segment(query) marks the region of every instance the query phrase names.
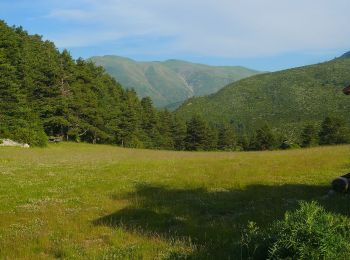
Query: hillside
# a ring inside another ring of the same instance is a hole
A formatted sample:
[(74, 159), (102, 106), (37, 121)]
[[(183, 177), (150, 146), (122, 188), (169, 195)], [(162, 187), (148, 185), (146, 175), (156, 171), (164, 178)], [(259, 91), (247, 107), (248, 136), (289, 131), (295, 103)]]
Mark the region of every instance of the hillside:
[(349, 123), (350, 115), (348, 112), (350, 108), (350, 102), (349, 97), (345, 96), (341, 91), (344, 86), (350, 82), (350, 59), (344, 58), (340, 58), (331, 61), (319, 64), (291, 69), (278, 72), (257, 75), (234, 83), (227, 86), (218, 92), (208, 96), (188, 99), (177, 111), (177, 114), (183, 118), (190, 118), (192, 115), (197, 114), (204, 116), (208, 121), (217, 123), (224, 122), (232, 122), (238, 130), (253, 129), (267, 122), (274, 127), (285, 130), (293, 134), (293, 129), (308, 122), (318, 123), (327, 116), (331, 116), (344, 117)]
[(238, 66), (232, 67), (217, 67), (198, 64), (177, 60), (170, 60), (163, 62), (137, 62), (130, 59), (117, 56), (105, 56), (101, 57), (93, 57), (90, 59), (98, 65), (103, 66), (109, 74), (116, 79), (126, 88), (134, 88), (140, 97), (150, 96), (157, 107), (163, 107), (167, 106), (171, 108), (179, 106), (185, 100), (190, 97), (210, 94), (215, 92), (230, 83), (249, 76), (257, 74), (259, 72)]
[[(43, 40), (40, 35), (30, 35), (20, 27), (10, 27), (4, 22), (0, 20), (0, 139), (7, 138), (32, 145), (45, 146), (48, 136), (60, 136), (65, 140), (98, 143), (111, 143), (129, 147), (174, 149), (179, 135), (176, 129), (180, 129), (172, 114), (157, 111), (149, 98), (139, 99), (134, 91), (124, 89), (102, 68), (82, 59), (74, 60), (67, 50), (60, 52), (52, 42)], [(151, 68), (148, 73), (152, 73)]]
[(318, 200), (327, 210), (349, 216), (348, 196), (335, 196), (327, 200), (319, 199), (329, 190), (329, 183), (334, 177), (347, 170), (350, 146), (326, 147), (287, 151), (241, 153), (195, 152), (169, 152), (118, 148), (112, 146), (64, 143), (42, 149), (0, 148), (0, 178), (2, 195), (0, 199), (0, 259), (52, 259), (56, 258), (77, 259), (241, 259), (241, 239), (242, 229), (251, 220), (264, 227), (277, 219), (282, 219), (286, 210), (295, 210), (299, 200)]

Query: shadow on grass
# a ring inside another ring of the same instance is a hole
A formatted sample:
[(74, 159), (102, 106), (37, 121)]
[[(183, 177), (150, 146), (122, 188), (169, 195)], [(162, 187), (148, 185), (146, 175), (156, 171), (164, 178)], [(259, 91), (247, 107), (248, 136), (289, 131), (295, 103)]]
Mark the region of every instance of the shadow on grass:
[[(186, 257), (200, 259), (241, 259), (240, 240), (242, 228), (251, 220), (257, 222), (260, 227), (264, 227), (277, 219), (282, 219), (286, 210), (294, 210), (300, 200), (316, 200), (328, 210), (345, 215), (349, 215), (350, 196), (335, 196), (328, 199), (320, 199), (329, 190), (329, 186), (319, 186), (287, 184), (282, 186), (253, 185), (241, 190), (223, 190), (209, 191), (205, 189), (173, 189), (165, 187), (145, 186), (138, 186), (135, 192), (128, 195), (130, 206), (94, 221), (94, 225), (103, 225), (113, 227), (118, 227), (151, 235), (156, 234), (171, 239), (186, 239), (191, 238), (191, 242), (198, 248), (195, 254)], [(174, 259), (181, 256), (174, 255)]]

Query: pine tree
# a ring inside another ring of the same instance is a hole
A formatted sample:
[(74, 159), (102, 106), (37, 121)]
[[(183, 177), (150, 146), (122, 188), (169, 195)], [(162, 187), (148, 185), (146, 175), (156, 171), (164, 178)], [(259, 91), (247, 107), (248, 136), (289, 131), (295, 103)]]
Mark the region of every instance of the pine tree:
[(270, 150), (274, 148), (275, 146), (275, 137), (272, 131), (268, 125), (266, 123), (264, 126), (256, 130), (252, 138), (251, 144), (250, 145), (250, 149), (255, 150)]
[(153, 103), (150, 97), (144, 97), (141, 101), (142, 112), (141, 113), (141, 127), (143, 131), (145, 134), (146, 139), (144, 142), (146, 148), (152, 148), (154, 147), (158, 148), (162, 145), (159, 142), (161, 138), (159, 132), (158, 117), (156, 109), (153, 107)]
[(339, 118), (327, 117), (326, 117), (322, 124), (320, 134), (319, 132), (320, 144), (324, 145), (348, 143), (349, 141), (349, 136), (348, 132), (349, 130), (346, 126), (345, 121)]
[(318, 145), (319, 140), (318, 139), (318, 132), (315, 126), (313, 125), (306, 125), (303, 129), (301, 135), (301, 146), (304, 147), (310, 147)]
[(186, 149), (186, 143), (187, 129), (186, 122), (182, 120), (175, 116), (174, 115), (173, 121), (171, 127), (172, 138), (174, 143), (174, 149), (177, 150), (181, 151)]
[(217, 150), (218, 148), (218, 143), (219, 133), (217, 127), (213, 126), (208, 126), (207, 129), (207, 139), (205, 143), (205, 150), (209, 151), (210, 150)]
[(235, 150), (237, 144), (236, 135), (234, 130), (232, 126), (228, 125), (222, 125), (219, 130), (218, 143), (218, 148), (221, 150)]
[(141, 139), (141, 127), (140, 112), (141, 108), (135, 92), (134, 90), (128, 90), (124, 92), (122, 102), (120, 119), (120, 123), (118, 127), (119, 131), (118, 136), (118, 143), (124, 147), (143, 147), (143, 142), (139, 139)]
[(25, 97), (21, 90), (20, 90), (18, 81), (16, 77), (16, 69), (8, 62), (4, 53), (4, 49), (0, 49), (0, 136), (10, 138), (20, 142), (27, 143), (34, 145), (44, 146), (46, 143), (46, 136), (43, 131), (40, 121), (33, 111), (29, 108), (25, 102)]
[(159, 142), (158, 141), (158, 146), (163, 149), (173, 150), (175, 147), (174, 141), (172, 133), (172, 127), (174, 120), (172, 113), (166, 109), (164, 110), (159, 112), (159, 122), (158, 124), (160, 136), (161, 136)]
[(201, 150), (208, 150), (208, 144), (210, 141), (210, 137), (208, 125), (206, 123), (201, 117), (197, 116), (193, 116), (187, 123), (187, 132), (186, 136), (185, 141), (186, 150), (200, 151)]

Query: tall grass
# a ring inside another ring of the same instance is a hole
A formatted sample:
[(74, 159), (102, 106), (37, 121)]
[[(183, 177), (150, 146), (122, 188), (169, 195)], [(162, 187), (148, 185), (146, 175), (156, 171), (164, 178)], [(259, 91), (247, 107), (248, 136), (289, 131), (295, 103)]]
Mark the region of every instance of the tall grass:
[(266, 226), (278, 219), (282, 219), (286, 210), (295, 210), (299, 200), (316, 200), (329, 211), (344, 215), (350, 215), (350, 208), (347, 196), (337, 196), (327, 199), (321, 197), (328, 192), (330, 181), (350, 169), (350, 146), (323, 147), (311, 149), (284, 151), (239, 153), (210, 152), (206, 153), (176, 152), (123, 149), (110, 146), (64, 143), (42, 148), (25, 149), (0, 147), (0, 258), (45, 259), (49, 258), (100, 259), (141, 259), (199, 258), (240, 259), (240, 242), (242, 229), (251, 220), (262, 226)]

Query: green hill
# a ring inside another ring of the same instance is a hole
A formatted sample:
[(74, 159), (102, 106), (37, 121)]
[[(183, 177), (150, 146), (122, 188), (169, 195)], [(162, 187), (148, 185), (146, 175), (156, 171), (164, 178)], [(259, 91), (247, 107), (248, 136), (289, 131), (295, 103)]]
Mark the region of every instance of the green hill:
[(251, 130), (267, 122), (275, 128), (284, 129), (292, 134), (294, 129), (308, 122), (318, 123), (327, 116), (336, 116), (345, 118), (349, 121), (350, 117), (348, 112), (350, 108), (350, 99), (341, 92), (342, 88), (350, 82), (350, 59), (346, 58), (339, 58), (331, 61), (319, 64), (291, 69), (278, 72), (263, 74), (244, 79), (229, 85), (214, 94), (208, 96), (188, 99), (177, 111), (177, 114), (184, 118), (188, 118), (195, 114), (204, 115), (207, 120), (215, 123), (230, 122), (234, 124), (237, 129), (247, 129)]
[(140, 97), (150, 96), (154, 102), (156, 106), (174, 108), (180, 105), (185, 100), (190, 97), (211, 94), (230, 83), (256, 74), (260, 72), (237, 66), (233, 67), (216, 67), (176, 60), (170, 60), (163, 62), (137, 62), (130, 59), (116, 56), (104, 56), (102, 57), (93, 57), (90, 59), (97, 64), (104, 67), (108, 73), (120, 82), (126, 88), (134, 88)]

